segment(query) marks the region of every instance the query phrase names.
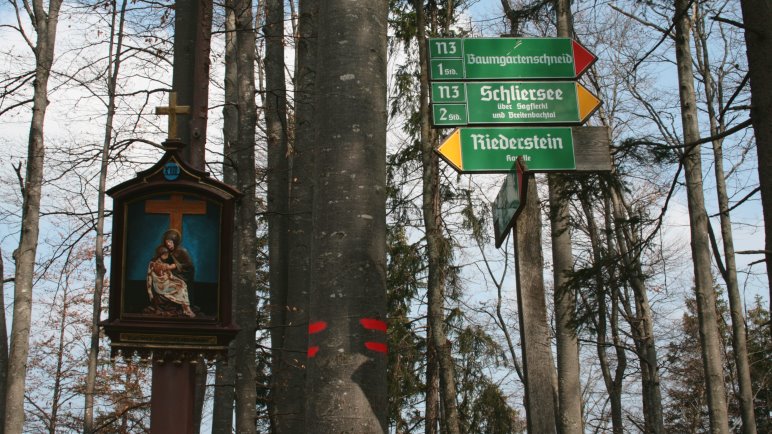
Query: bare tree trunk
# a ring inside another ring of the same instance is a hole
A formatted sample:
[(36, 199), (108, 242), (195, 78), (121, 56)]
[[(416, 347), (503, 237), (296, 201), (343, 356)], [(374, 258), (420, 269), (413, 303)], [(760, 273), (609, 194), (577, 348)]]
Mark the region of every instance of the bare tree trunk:
[(117, 79), (120, 70), (124, 23), (127, 0), (123, 0), (120, 11), (113, 9), (111, 29), (111, 38), (108, 58), (107, 75), (108, 89), (107, 112), (101, 157), (97, 202), (97, 213), (95, 243), (95, 256), (96, 274), (93, 300), (91, 338), (88, 356), (88, 369), (86, 377), (83, 434), (91, 434), (94, 430), (94, 396), (100, 336), (99, 322), (101, 317), (102, 299), (106, 269), (104, 262), (104, 230), (105, 208), (105, 195), (110, 146), (113, 141), (113, 120), (115, 112), (115, 106)]
[(30, 125), (26, 175), (23, 186), (22, 216), (19, 246), (14, 255), (16, 265), (13, 315), (10, 346), (6, 411), (4, 432), (8, 434), (17, 434), (22, 432), (24, 421), (24, 394), (29, 348), (29, 339), (32, 305), (32, 286), (34, 278), (36, 253), (39, 230), (40, 203), (42, 191), (45, 146), (44, 145), (44, 122), (48, 101), (48, 82), (53, 61), (57, 26), (62, 0), (49, 0), (47, 13), (43, 0), (33, 0), (30, 16), (38, 35), (34, 49), (36, 61), (32, 113)]
[[(601, 371), (611, 407), (612, 430), (614, 434), (619, 434), (623, 433), (622, 404), (621, 400), (622, 384), (626, 362), (626, 357), (618, 345), (617, 315), (616, 297), (612, 296), (611, 314), (609, 314), (609, 306), (607, 302), (607, 292), (614, 294), (615, 290), (607, 286), (599, 268), (595, 275), (595, 301), (597, 305), (597, 318), (592, 318), (597, 337), (596, 350)], [(580, 202), (587, 222), (587, 232), (590, 242), (594, 267), (600, 267), (602, 263), (601, 244), (601, 239), (590, 199), (585, 193), (587, 187), (583, 187), (583, 191), (579, 195)], [(612, 377), (610, 364), (607, 354), (608, 346), (607, 337), (609, 319), (613, 319), (611, 325), (613, 338), (613, 345), (617, 352), (616, 367), (615, 373)]]
[(427, 345), (426, 378), (426, 395), (425, 434), (438, 434), (439, 430), (439, 422), (440, 418), (439, 405), (439, 364), (437, 360), (436, 352), (433, 345)]
[(265, 5), (265, 24), (263, 28), (265, 39), (266, 53), (264, 61), (266, 82), (265, 97), (265, 115), (267, 138), (267, 207), (270, 299), (271, 367), (272, 374), (271, 389), (272, 399), (269, 403), (271, 421), (276, 432), (284, 433), (283, 415), (288, 414), (288, 408), (298, 399), (292, 396), (299, 391), (287, 388), (290, 369), (283, 357), (287, 322), (288, 302), (288, 242), (287, 223), (289, 183), (288, 183), (286, 94), (284, 68), (284, 0), (266, 0)]
[[(225, 62), (224, 85), (223, 128), (223, 180), (227, 185), (237, 185), (237, 174), (234, 157), (234, 147), (238, 142), (238, 102), (237, 46), (236, 27), (233, 0), (226, 0), (224, 7), (225, 19)], [(212, 434), (231, 433), (233, 426), (235, 371), (235, 349), (232, 343), (228, 351), (228, 362), (218, 361), (215, 368), (215, 386), (213, 396)], [(232, 271), (233, 275), (232, 282), (239, 282), (238, 270), (239, 260), (238, 240), (234, 238), (233, 260)], [(235, 317), (235, 303), (232, 309)]]
[(635, 313), (629, 308), (628, 316), (631, 320), (631, 332), (635, 341), (641, 368), (643, 391), (643, 402), (646, 432), (658, 433), (665, 433), (664, 428), (660, 382), (655, 341), (653, 331), (653, 317), (641, 268), (639, 251), (641, 243), (635, 230), (626, 228), (620, 225), (636, 217), (627, 215), (620, 186), (612, 182), (609, 186), (613, 216), (615, 223), (614, 231), (616, 239), (616, 244), (624, 266), (626, 277), (635, 297)]
[(514, 243), (516, 255), (517, 298), (521, 338), (523, 367), (525, 372), (525, 401), (528, 432), (549, 434), (557, 432), (557, 378), (552, 355), (550, 329), (548, 321), (543, 278), (544, 263), (542, 249), (542, 232), (541, 213), (534, 175), (529, 175), (523, 179), (527, 189), (526, 202), (523, 210), (516, 220), (514, 232)]
[[(4, 267), (4, 263), (2, 257), (2, 251), (0, 251), (0, 427), (4, 427), (6, 403), (7, 375), (8, 371), (8, 346), (5, 307), (5, 293), (4, 286), (5, 282)], [(1, 428), (0, 432), (4, 432)]]
[(236, 216), (238, 258), (238, 279), (234, 284), (235, 320), (241, 329), (234, 341), (236, 371), (235, 398), (236, 434), (248, 434), (256, 432), (256, 319), (256, 291), (258, 287), (257, 272), (255, 150), (255, 134), (257, 117), (255, 99), (255, 72), (256, 41), (251, 0), (234, 0), (236, 43), (238, 131), (237, 142), (233, 144), (232, 153), (237, 175), (237, 188), (242, 192), (243, 196), (237, 205)]
[(772, 29), (769, 24), (772, 20), (772, 4), (767, 0), (740, 0), (745, 28), (745, 35), (751, 91), (751, 115), (757, 146), (759, 179), (765, 226), (765, 245), (768, 282), (770, 294), (769, 300), (772, 307), (772, 176), (768, 176), (772, 171), (772, 76)]
[(676, 0), (675, 15), (674, 19), (676, 34), (675, 46), (679, 83), (679, 91), (685, 148), (683, 153), (683, 157), (689, 212), (692, 251), (695, 279), (695, 292), (697, 304), (703, 366), (705, 374), (711, 430), (714, 433), (727, 433), (729, 428), (720, 339), (716, 306), (716, 296), (711, 271), (711, 262), (707, 215), (704, 204), (700, 147), (692, 144), (699, 140), (699, 133), (689, 38), (691, 23), (688, 9), (691, 2), (687, 0)]
[(313, 229), (312, 266), (313, 280), (309, 303), (309, 355), (306, 386), (307, 433), (383, 433), (387, 432), (386, 281), (385, 199), (386, 195), (386, 91), (388, 2), (384, 0), (370, 1), (328, 0), (319, 4), (318, 51), (315, 112), (318, 135), (314, 165)]
[(415, 7), (417, 14), (417, 35), (419, 51), (420, 75), (420, 109), (421, 127), (423, 202), (422, 208), (427, 242), (428, 268), (427, 290), (428, 336), (428, 345), (433, 346), (439, 367), (440, 398), (444, 411), (442, 424), (450, 434), (460, 434), (459, 421), (456, 399), (455, 369), (451, 354), (451, 348), (444, 329), (445, 316), (443, 306), (445, 277), (450, 247), (442, 232), (441, 211), (441, 200), (439, 194), (439, 169), (438, 156), (434, 152), (436, 137), (430, 130), (428, 100), (428, 55), (426, 51), (426, 24), (423, 1), (415, 0)]
[[(756, 434), (753, 392), (751, 382), (744, 314), (737, 276), (732, 227), (730, 216), (723, 155), (722, 139), (712, 140), (717, 199), (720, 212), (720, 224), (725, 265), (719, 267), (727, 287), (732, 323), (732, 351), (737, 371), (737, 380), (739, 387), (738, 398), (740, 405), (743, 434)], [(724, 131), (723, 119), (717, 118), (715, 107), (716, 102), (715, 85), (721, 86), (721, 83), (713, 83), (708, 50), (706, 46), (707, 38), (704, 27), (704, 21), (699, 3), (694, 3), (695, 16), (694, 37), (697, 56), (697, 63), (704, 81), (711, 136), (716, 136)]]
[[(575, 329), (574, 330), (576, 294), (568, 285), (568, 274), (573, 270), (573, 258), (569, 225), (568, 198), (563, 183), (557, 175), (548, 176), (549, 186), (550, 214), (554, 279), (555, 321), (555, 330), (557, 341), (557, 362), (559, 406), (559, 431), (563, 434), (579, 434), (583, 431), (582, 410), (582, 401), (579, 362), (579, 347)], [(570, 0), (555, 0), (558, 37), (570, 37), (572, 32), (571, 23)]]
[(296, 35), (295, 110), (295, 144), (288, 150), (289, 162), (288, 182), (290, 183), (287, 237), (288, 256), (287, 287), (283, 345), (281, 357), (283, 377), (276, 382), (281, 383), (281, 397), (277, 396), (274, 430), (278, 433), (294, 434), (306, 431), (304, 388), (306, 379), (307, 350), (308, 346), (308, 305), (310, 286), (312, 278), (310, 257), (312, 235), (313, 165), (316, 140), (314, 104), (316, 66), (318, 1), (301, 0), (298, 9), (299, 13)]

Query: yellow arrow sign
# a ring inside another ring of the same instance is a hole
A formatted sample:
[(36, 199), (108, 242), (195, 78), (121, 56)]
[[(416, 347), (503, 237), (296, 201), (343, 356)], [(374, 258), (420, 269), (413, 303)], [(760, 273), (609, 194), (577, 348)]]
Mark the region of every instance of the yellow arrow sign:
[(443, 143), (437, 148), (437, 152), (452, 166), (459, 172), (463, 171), (463, 166), (461, 150), (461, 146), (460, 129), (456, 129), (451, 135), (447, 137)]

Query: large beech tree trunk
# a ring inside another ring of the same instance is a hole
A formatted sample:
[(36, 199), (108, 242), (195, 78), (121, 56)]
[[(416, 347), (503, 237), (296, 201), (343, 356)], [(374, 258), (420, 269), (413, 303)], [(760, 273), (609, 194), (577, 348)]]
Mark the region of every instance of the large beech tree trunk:
[(40, 205), (42, 190), (45, 148), (44, 143), (44, 123), (48, 101), (48, 82), (53, 61), (57, 26), (62, 0), (49, 0), (47, 12), (43, 0), (33, 0), (30, 18), (34, 24), (37, 35), (34, 51), (36, 61), (32, 113), (29, 135), (26, 175), (23, 186), (22, 216), (19, 247), (13, 254), (16, 261), (13, 315), (10, 345), (4, 433), (17, 434), (22, 432), (24, 421), (24, 396), (32, 307), (32, 294), (39, 229)]
[(728, 417), (722, 358), (722, 347), (719, 333), (714, 284), (711, 272), (711, 255), (708, 234), (708, 218), (704, 203), (700, 147), (694, 145), (700, 138), (697, 115), (697, 109), (693, 78), (692, 61), (689, 40), (691, 21), (689, 14), (689, 0), (676, 0), (675, 17), (674, 16), (676, 36), (675, 44), (681, 106), (681, 115), (685, 146), (683, 157), (690, 225), (692, 258), (694, 263), (695, 286), (703, 367), (705, 375), (711, 433), (728, 433)]
[(386, 87), (388, 2), (384, 0), (359, 1), (351, 0), (327, 0), (319, 4), (318, 39), (319, 48), (316, 75), (316, 123), (318, 134), (314, 164), (312, 279), (309, 304), (309, 340), (306, 388), (306, 433), (387, 433), (386, 278), (385, 202), (386, 196)]

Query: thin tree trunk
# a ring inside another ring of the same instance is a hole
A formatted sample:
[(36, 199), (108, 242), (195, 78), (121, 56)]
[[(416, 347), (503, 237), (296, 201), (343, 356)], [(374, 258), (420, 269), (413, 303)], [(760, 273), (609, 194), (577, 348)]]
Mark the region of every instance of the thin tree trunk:
[[(237, 40), (233, 0), (226, 0), (224, 7), (225, 19), (225, 62), (224, 85), (223, 128), (223, 181), (228, 185), (237, 185), (237, 173), (235, 165), (234, 147), (238, 142), (238, 103), (237, 82), (238, 84), (236, 46)], [(228, 362), (218, 361), (215, 368), (215, 386), (213, 396), (212, 434), (227, 433), (232, 432), (233, 424), (235, 373), (235, 349), (232, 343), (228, 351)], [(239, 282), (238, 268), (239, 262), (238, 238), (235, 238), (233, 247), (232, 282)], [(232, 306), (234, 317), (236, 307)]]
[(676, 36), (675, 44), (681, 106), (681, 113), (684, 142), (688, 146), (684, 149), (683, 157), (689, 213), (692, 255), (694, 264), (695, 286), (703, 365), (705, 374), (711, 432), (716, 433), (727, 433), (729, 428), (720, 339), (716, 306), (716, 296), (711, 271), (711, 257), (709, 240), (707, 215), (704, 204), (700, 147), (688, 144), (697, 142), (700, 138), (699, 133), (689, 37), (691, 26), (691, 20), (689, 14), (689, 0), (676, 0), (675, 17), (674, 16)]
[(287, 217), (288, 213), (288, 187), (286, 93), (285, 87), (283, 38), (284, 34), (284, 0), (266, 0), (265, 5), (265, 24), (262, 31), (265, 37), (266, 54), (264, 59), (266, 83), (265, 100), (265, 117), (267, 137), (267, 207), (270, 303), (271, 362), (272, 378), (271, 387), (272, 399), (269, 404), (271, 420), (275, 430), (279, 433), (285, 432), (281, 423), (283, 415), (288, 414), (287, 407), (293, 403), (292, 391), (287, 387), (289, 376), (287, 362), (283, 359), (287, 321), (288, 271)]
[(628, 281), (635, 297), (635, 312), (628, 312), (628, 316), (631, 320), (631, 331), (636, 344), (641, 370), (643, 389), (643, 399), (644, 415), (646, 431), (659, 434), (665, 432), (664, 427), (659, 373), (656, 348), (653, 331), (653, 316), (648, 297), (639, 259), (640, 257), (638, 248), (641, 244), (636, 231), (625, 228), (620, 224), (634, 218), (625, 214), (625, 207), (620, 186), (614, 182), (609, 187), (613, 216), (616, 223), (614, 229), (616, 241)]
[(522, 361), (525, 374), (525, 401), (528, 432), (549, 434), (557, 432), (557, 378), (552, 355), (550, 329), (548, 321), (543, 278), (542, 228), (541, 213), (534, 175), (529, 175), (523, 179), (527, 189), (526, 202), (523, 210), (516, 220), (514, 232), (514, 243), (516, 258), (517, 297), (522, 349)]
[[(765, 239), (766, 263), (769, 289), (770, 293), (769, 302), (772, 307), (772, 175), (772, 105), (772, 36), (772, 29), (769, 24), (772, 20), (772, 3), (768, 0), (740, 0), (743, 16), (751, 93), (751, 118), (755, 135), (758, 158), (758, 169), (765, 228)], [(771, 332), (772, 327), (768, 327)]]
[(61, 312), (59, 313), (58, 336), (56, 355), (56, 366), (54, 374), (54, 383), (52, 391), (51, 406), (51, 411), (49, 419), (49, 434), (56, 434), (59, 423), (58, 419), (59, 410), (62, 404), (61, 399), (62, 387), (64, 351), (66, 332), (66, 328), (69, 318), (69, 313), (70, 301), (68, 297), (70, 289), (69, 276), (69, 271), (65, 270), (66, 275), (64, 289), (62, 292)]
[[(597, 337), (596, 350), (601, 371), (611, 407), (612, 428), (613, 434), (622, 434), (623, 428), (621, 394), (625, 362), (624, 353), (621, 359), (617, 358), (617, 368), (614, 376), (612, 376), (610, 365), (606, 352), (608, 347), (607, 338), (609, 317), (616, 319), (614, 314), (616, 306), (612, 303), (611, 307), (612, 315), (608, 313), (607, 293), (609, 289), (605, 283), (600, 270), (596, 270), (595, 286), (597, 309), (597, 319), (593, 319)], [(590, 200), (585, 194), (580, 194), (580, 201), (587, 223), (587, 231), (590, 241), (594, 267), (599, 267), (602, 261), (600, 236)], [(611, 323), (612, 330), (616, 330), (616, 323)]]
[[(436, 352), (433, 345), (427, 345), (426, 374), (426, 395), (425, 434), (438, 434), (439, 430), (440, 413), (439, 408), (439, 364), (437, 360)], [(429, 330), (427, 333), (431, 333)]]
[(386, 91), (388, 2), (384, 0), (371, 1), (327, 0), (319, 4), (318, 51), (315, 112), (318, 136), (314, 161), (314, 173), (312, 270), (313, 278), (309, 303), (309, 354), (306, 385), (307, 433), (386, 433), (387, 429), (386, 283), (386, 224), (385, 220), (386, 184)]
[[(563, 434), (579, 434), (583, 431), (582, 410), (582, 402), (579, 361), (579, 346), (574, 325), (576, 304), (576, 292), (568, 285), (568, 274), (573, 270), (573, 259), (569, 226), (568, 198), (563, 183), (557, 175), (548, 174), (554, 282), (555, 318), (555, 330), (557, 342), (557, 363), (559, 406), (559, 424), (558, 431)], [(572, 32), (570, 4), (569, 0), (555, 0), (558, 37), (570, 37)]]
[(257, 271), (255, 151), (255, 134), (257, 115), (255, 100), (255, 74), (256, 38), (252, 10), (252, 2), (248, 0), (234, 0), (236, 40), (238, 131), (237, 141), (233, 146), (233, 158), (237, 175), (237, 187), (243, 195), (236, 208), (238, 249), (238, 278), (235, 282), (235, 320), (241, 329), (234, 342), (236, 371), (235, 400), (236, 433), (242, 434), (256, 433), (256, 312)]
[[(108, 91), (107, 112), (101, 157), (97, 202), (97, 213), (95, 243), (95, 256), (96, 274), (93, 300), (91, 336), (88, 358), (88, 369), (86, 377), (83, 434), (91, 434), (94, 430), (94, 398), (99, 347), (99, 339), (100, 333), (99, 324), (102, 308), (102, 298), (106, 268), (104, 262), (104, 231), (105, 209), (105, 196), (110, 146), (113, 140), (113, 120), (115, 112), (115, 103), (117, 83), (117, 77), (120, 70), (124, 23), (127, 0), (122, 0), (120, 11), (114, 9), (112, 16), (110, 50), (108, 55), (107, 78)], [(116, 30), (116, 20), (118, 21)]]
[(450, 343), (446, 336), (444, 323), (445, 319), (443, 306), (445, 278), (450, 246), (442, 234), (441, 211), (441, 200), (439, 194), (439, 168), (438, 155), (434, 152), (436, 137), (430, 130), (428, 100), (428, 55), (426, 51), (426, 23), (422, 0), (415, 0), (415, 7), (417, 14), (417, 35), (419, 51), (420, 75), (420, 106), (423, 201), (422, 207), (427, 243), (428, 267), (427, 294), (428, 330), (428, 345), (433, 346), (439, 366), (440, 396), (444, 412), (442, 424), (450, 434), (460, 434), (458, 413), (456, 399), (455, 369), (451, 354)]
[[(743, 434), (756, 434), (753, 393), (751, 382), (744, 314), (737, 276), (732, 226), (730, 215), (726, 182), (724, 171), (723, 139), (712, 140), (714, 159), (714, 173), (716, 181), (716, 191), (720, 214), (720, 222), (724, 259), (723, 276), (727, 287), (732, 325), (732, 351), (737, 371), (737, 380), (739, 388), (737, 395), (740, 405)], [(716, 136), (725, 130), (722, 120), (716, 116), (715, 106), (716, 102), (715, 88), (710, 69), (710, 60), (706, 44), (707, 38), (699, 3), (694, 4), (695, 16), (694, 37), (697, 56), (697, 63), (704, 81), (711, 136)]]
[(8, 344), (5, 309), (5, 291), (4, 286), (5, 282), (4, 267), (4, 263), (2, 257), (2, 251), (0, 251), (0, 428), (4, 427), (5, 414), (8, 364)]
[(36, 61), (32, 114), (30, 125), (26, 177), (23, 188), (22, 216), (19, 246), (13, 255), (16, 262), (14, 302), (9, 361), (7, 398), (4, 433), (17, 434), (22, 432), (24, 421), (24, 395), (29, 349), (29, 339), (32, 305), (32, 286), (34, 278), (36, 253), (39, 231), (40, 203), (41, 198), (44, 164), (44, 122), (48, 101), (48, 80), (51, 72), (61, 0), (49, 0), (47, 13), (42, 0), (33, 0), (32, 5), (34, 16), (30, 17), (35, 25), (37, 36), (36, 44), (34, 49)]
[(312, 278), (310, 258), (312, 233), (313, 167), (316, 134), (314, 120), (314, 95), (317, 55), (317, 25), (318, 1), (301, 0), (298, 9), (295, 85), (295, 143), (288, 152), (289, 162), (288, 182), (290, 186), (287, 237), (288, 258), (287, 273), (287, 287), (283, 345), (281, 357), (283, 376), (278, 382), (282, 385), (281, 396), (277, 396), (277, 405), (274, 430), (278, 433), (294, 434), (306, 431), (304, 388), (306, 379), (308, 336), (308, 304), (310, 285)]

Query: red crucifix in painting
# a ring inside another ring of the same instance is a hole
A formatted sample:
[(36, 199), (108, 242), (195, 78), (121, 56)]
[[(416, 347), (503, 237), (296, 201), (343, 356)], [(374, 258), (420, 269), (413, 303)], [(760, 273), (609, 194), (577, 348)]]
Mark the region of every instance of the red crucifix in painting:
[(108, 193), (114, 199), (113, 234), (109, 318), (103, 323), (113, 349), (126, 351), (171, 350), (201, 354), (223, 352), (237, 330), (231, 319), (231, 266), (234, 206), (240, 195), (235, 189), (210, 177), (207, 173), (190, 168), (179, 156), (177, 142), (171, 140), (164, 143), (168, 152), (153, 167), (138, 174), (136, 178), (112, 188)]

